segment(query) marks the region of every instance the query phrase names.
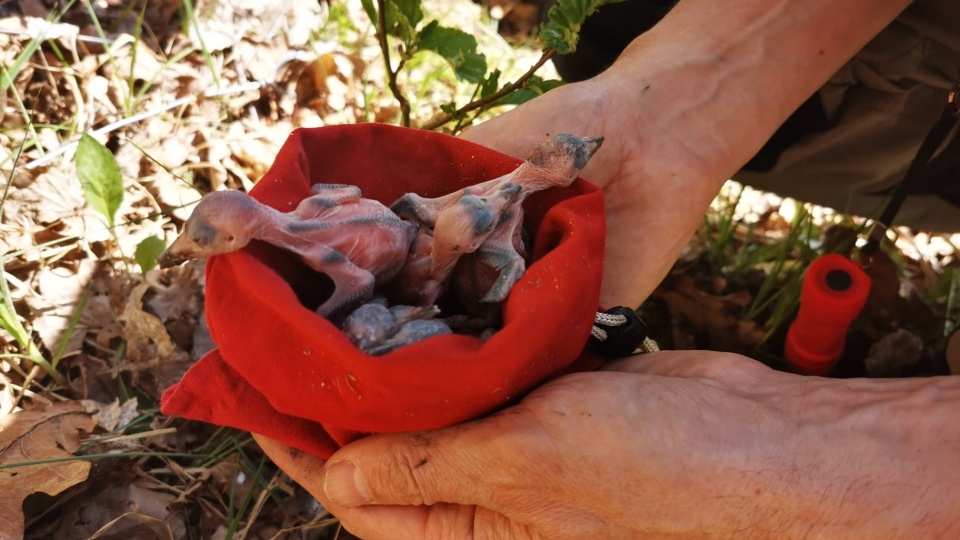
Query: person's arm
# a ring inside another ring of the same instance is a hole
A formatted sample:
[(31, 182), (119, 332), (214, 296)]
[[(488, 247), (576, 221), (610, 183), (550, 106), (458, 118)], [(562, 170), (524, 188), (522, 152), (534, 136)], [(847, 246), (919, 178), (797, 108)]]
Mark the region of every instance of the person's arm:
[(585, 538), (740, 538), (785, 540), (806, 538), (907, 539), (960, 538), (960, 424), (956, 420), (960, 399), (960, 378), (846, 381), (804, 377), (776, 372), (745, 358), (721, 353), (687, 351), (655, 353), (620, 362), (612, 372), (572, 374), (538, 389), (517, 406), (486, 419), (431, 432), (371, 436), (343, 448), (326, 465), (302, 453), (289, 453), (272, 441), (257, 437), (266, 452), (340, 519), (348, 530), (366, 539), (500, 538), (570, 540)]
[(909, 4), (909, 0), (855, 0), (847, 3), (828, 0), (748, 0), (731, 3), (706, 0), (682, 0), (658, 25), (635, 40), (610, 68), (594, 79), (561, 87), (466, 132), (467, 138), (521, 158), (548, 133), (566, 131), (579, 135), (603, 135), (607, 139), (582, 176), (606, 189), (609, 234), (602, 304), (637, 307), (661, 280), (693, 233), (720, 186), (754, 155), (791, 112)]

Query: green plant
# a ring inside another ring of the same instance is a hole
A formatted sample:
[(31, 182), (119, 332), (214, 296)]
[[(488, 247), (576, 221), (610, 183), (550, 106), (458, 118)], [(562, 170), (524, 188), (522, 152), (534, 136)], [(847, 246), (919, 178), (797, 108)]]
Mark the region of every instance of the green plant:
[[(444, 26), (435, 20), (424, 24), (424, 15), (420, 0), (375, 0), (362, 0), (364, 9), (374, 24), (386, 68), (388, 85), (400, 108), (400, 125), (411, 126), (411, 104), (398, 82), (398, 76), (415, 56), (426, 51), (436, 53), (448, 63), (460, 83), (474, 86), (471, 102), (459, 106), (454, 102), (440, 105), (443, 115), (423, 125), (424, 129), (437, 129), (455, 120), (454, 132), (466, 127), (472, 120), (467, 113), (477, 114), (491, 107), (520, 103), (559, 85), (560, 81), (547, 81), (535, 76), (536, 72), (555, 54), (568, 54), (576, 50), (580, 29), (585, 19), (603, 5), (621, 0), (561, 0), (548, 12), (548, 20), (541, 29), (539, 39), (542, 53), (538, 61), (515, 81), (504, 84), (499, 80), (502, 74), (499, 70), (490, 71), (485, 56), (477, 51), (477, 38), (461, 30)], [(398, 40), (399, 59), (395, 67), (391, 60), (390, 39)]]
[[(51, 361), (47, 361), (30, 334), (22, 324), (13, 304), (7, 281), (7, 275), (4, 267), (5, 257), (0, 257), (0, 326), (14, 338), (23, 354), (18, 357), (28, 360), (40, 368), (59, 383), (64, 383), (64, 379), (56, 369), (56, 364), (63, 352), (70, 332), (66, 335), (58, 348), (58, 355)], [(2, 221), (4, 205), (9, 194), (9, 190), (13, 183), (13, 176), (25, 143), (25, 137), (16, 153), (11, 171), (8, 177), (0, 203), (0, 221)], [(76, 324), (75, 318), (71, 323), (71, 333)]]
[(116, 213), (123, 200), (123, 178), (118, 164), (112, 152), (90, 135), (84, 134), (80, 139), (76, 154), (76, 170), (88, 203), (106, 219), (109, 228), (114, 229)]

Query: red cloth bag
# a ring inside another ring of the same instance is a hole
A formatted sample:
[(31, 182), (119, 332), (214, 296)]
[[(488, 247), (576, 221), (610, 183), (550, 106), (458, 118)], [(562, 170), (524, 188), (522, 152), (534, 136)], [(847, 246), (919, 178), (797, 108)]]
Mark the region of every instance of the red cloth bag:
[[(482, 416), (516, 401), (536, 386), (563, 373), (595, 369), (600, 363), (599, 356), (584, 352), (598, 304), (604, 252), (605, 226), (602, 191), (579, 178), (569, 188), (555, 188), (534, 194), (525, 203), (525, 227), (534, 237), (532, 261), (504, 304), (503, 328), (485, 342), (467, 335), (439, 335), (381, 356), (365, 355), (335, 326), (313, 311), (322, 301), (329, 282), (285, 251), (257, 241), (241, 251), (208, 259), (206, 270), (206, 315), (217, 349), (204, 357), (162, 396), (161, 412), (261, 433), (325, 459), (342, 445), (370, 433), (435, 429)], [(389, 205), (407, 191), (432, 198), (512, 171), (521, 161), (452, 136), (377, 124), (364, 124), (295, 130), (284, 144), (271, 168), (249, 194), (282, 212), (294, 209), (315, 183), (356, 184), (365, 196)]]

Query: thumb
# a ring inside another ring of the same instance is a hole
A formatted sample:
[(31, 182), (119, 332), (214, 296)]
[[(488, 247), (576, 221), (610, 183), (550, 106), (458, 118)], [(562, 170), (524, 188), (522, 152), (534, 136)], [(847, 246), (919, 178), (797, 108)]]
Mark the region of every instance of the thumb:
[(439, 502), (486, 506), (490, 505), (489, 478), (501, 465), (488, 449), (492, 441), (504, 436), (502, 415), (435, 431), (370, 436), (350, 444), (331, 456), (324, 469), (323, 494), (334, 505), (345, 508), (367, 505), (432, 505)]

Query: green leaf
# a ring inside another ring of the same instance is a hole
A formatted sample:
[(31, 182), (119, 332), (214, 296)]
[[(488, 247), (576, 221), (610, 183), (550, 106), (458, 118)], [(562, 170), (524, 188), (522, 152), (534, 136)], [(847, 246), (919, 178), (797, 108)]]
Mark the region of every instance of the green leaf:
[(624, 0), (558, 0), (557, 4), (550, 8), (548, 15), (548, 21), (542, 25), (540, 36), (541, 45), (545, 49), (555, 49), (557, 53), (563, 55), (575, 52), (582, 24), (586, 19), (600, 7), (606, 4), (619, 2)]
[(367, 15), (371, 21), (375, 24), (378, 20), (377, 9), (373, 1), (374, 0), (361, 0), (361, 4)]
[(441, 26), (437, 21), (432, 21), (420, 31), (417, 47), (422, 50), (430, 50), (440, 55), (454, 68), (455, 74), (458, 79), (474, 83), (479, 83), (483, 80), (487, 70), (486, 60), (485, 56), (477, 52), (477, 42), (475, 37), (461, 30)]
[(563, 81), (551, 79), (545, 80), (535, 76), (530, 78), (523, 87), (502, 97), (494, 102), (494, 106), (513, 105), (519, 105), (547, 92), (548, 91), (563, 85)]
[(105, 217), (110, 227), (114, 227), (116, 213), (123, 199), (123, 181), (120, 169), (113, 154), (104, 146), (91, 136), (84, 134), (80, 139), (76, 155), (76, 170), (88, 203)]
[[(386, 0), (385, 5), (385, 23), (387, 35), (400, 38), (404, 43), (407, 49), (412, 49), (416, 41), (416, 28), (423, 18), (423, 13), (421, 7), (421, 0)], [(378, 15), (377, 6), (374, 0), (362, 0), (362, 6), (370, 19), (376, 26), (378, 23)]]
[(406, 22), (412, 28), (416, 28), (423, 19), (423, 13), (421, 7), (421, 0), (388, 0), (388, 5), (395, 5), (397, 12)]
[(496, 92), (499, 87), (499, 78), (501, 74), (501, 70), (496, 69), (480, 83), (479, 98), (484, 98)]
[(163, 239), (159, 237), (147, 237), (139, 243), (135, 251), (135, 259), (144, 274), (154, 267), (157, 263), (158, 258), (165, 248), (165, 243)]

